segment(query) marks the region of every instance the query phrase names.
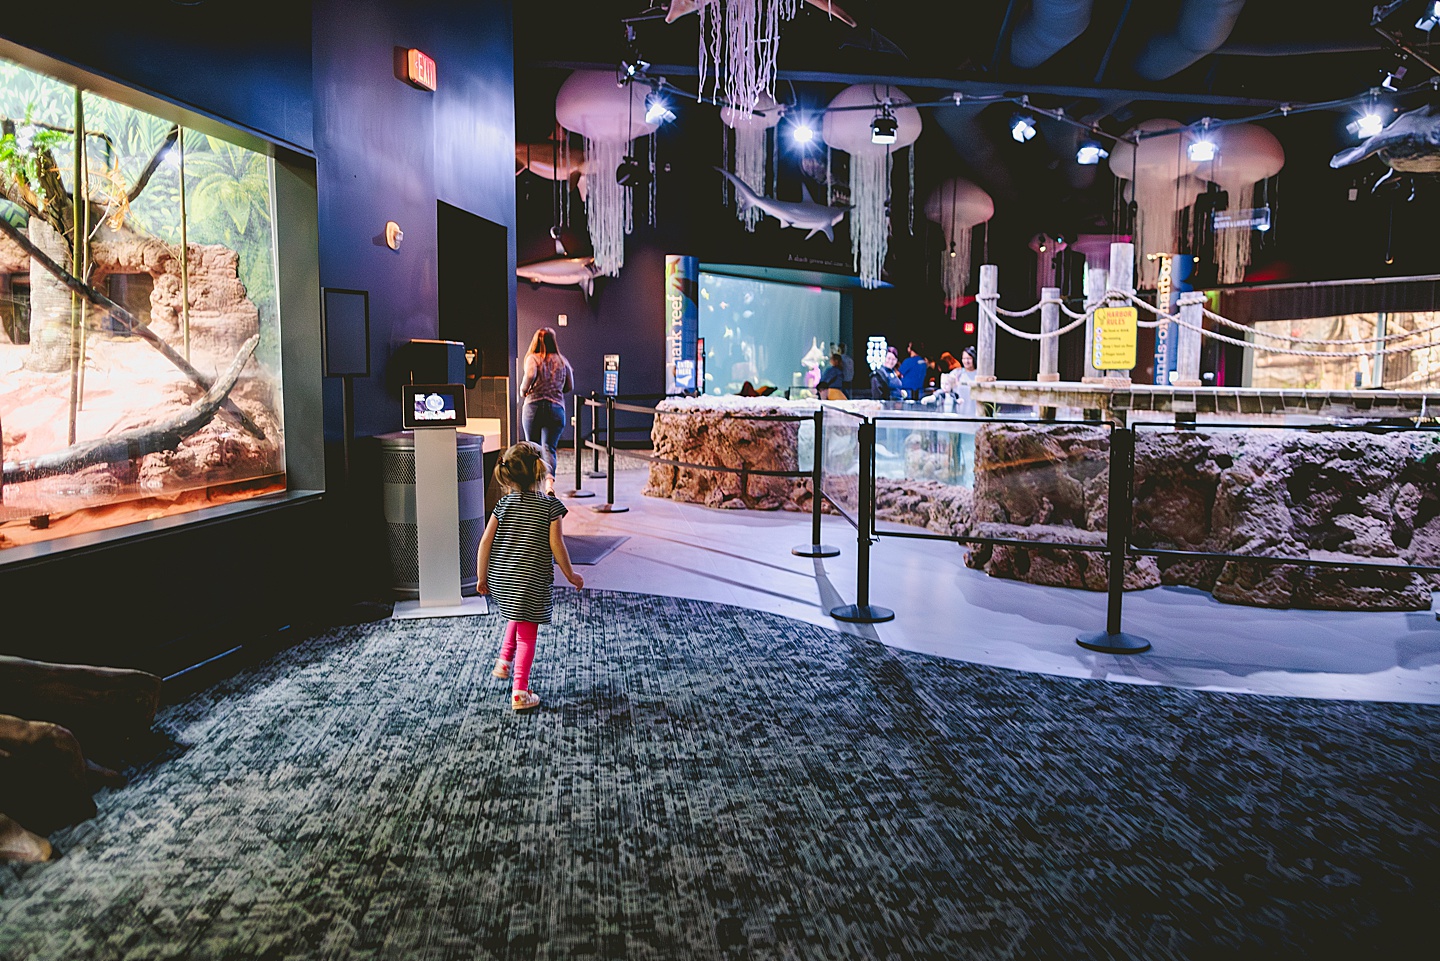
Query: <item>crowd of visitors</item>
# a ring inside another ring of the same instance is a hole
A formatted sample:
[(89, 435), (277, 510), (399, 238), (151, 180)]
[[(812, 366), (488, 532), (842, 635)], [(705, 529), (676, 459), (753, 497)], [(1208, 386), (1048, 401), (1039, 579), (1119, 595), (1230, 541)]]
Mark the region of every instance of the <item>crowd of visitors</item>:
[(890, 346), (880, 365), (871, 371), (870, 398), (891, 401), (913, 400), (918, 401), (934, 396), (953, 401), (958, 412), (974, 415), (975, 404), (970, 395), (970, 386), (974, 383), (976, 374), (976, 352), (973, 346), (964, 348), (958, 359), (948, 351), (942, 352), (937, 359), (928, 358), (923, 342), (910, 341), (906, 349), (906, 357), (902, 360), (896, 347)]

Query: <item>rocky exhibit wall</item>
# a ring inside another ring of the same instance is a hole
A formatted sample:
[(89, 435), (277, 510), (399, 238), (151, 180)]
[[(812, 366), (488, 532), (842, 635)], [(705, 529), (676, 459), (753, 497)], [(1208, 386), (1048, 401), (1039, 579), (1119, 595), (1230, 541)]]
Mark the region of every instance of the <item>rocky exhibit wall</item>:
[[(1133, 545), (1144, 548), (1385, 565), (1440, 566), (1440, 432), (1267, 429), (1180, 430), (1158, 426), (1137, 429)], [(996, 423), (980, 426), (975, 435), (973, 488), (924, 477), (924, 455), (909, 458), (903, 477), (877, 477), (877, 520), (916, 525), (945, 534), (1037, 541), (1036, 547), (1001, 544), (968, 546), (966, 563), (989, 574), (1042, 585), (1105, 590), (1109, 431), (1099, 426)], [(1167, 584), (1197, 587), (1225, 602), (1259, 606), (1354, 610), (1428, 610), (1440, 576), (1415, 572), (1219, 559), (1144, 557), (1128, 559), (1124, 585), (1128, 591)], [(726, 399), (664, 401), (652, 432), (656, 457), (696, 464), (783, 471), (809, 470), (813, 433), (808, 424), (754, 418), (782, 413), (811, 413), (814, 404)], [(737, 475), (653, 463), (646, 494), (727, 509), (810, 510), (810, 481)], [(858, 448), (826, 436), (826, 491), (848, 501)], [(911, 433), (922, 436), (932, 429), (920, 421)], [(1094, 545), (1095, 551), (1044, 545)]]

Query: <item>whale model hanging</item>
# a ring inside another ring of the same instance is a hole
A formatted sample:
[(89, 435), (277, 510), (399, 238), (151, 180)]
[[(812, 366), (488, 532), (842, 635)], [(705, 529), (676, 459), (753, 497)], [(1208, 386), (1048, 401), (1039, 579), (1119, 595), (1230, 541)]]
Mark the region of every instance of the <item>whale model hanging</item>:
[(555, 286), (579, 286), (587, 297), (592, 293), (594, 280), (597, 275), (594, 265), (594, 258), (590, 256), (583, 257), (556, 257), (517, 267), (516, 273), (517, 277), (533, 284), (543, 284)]
[(1427, 105), (1403, 114), (1387, 127), (1357, 146), (1336, 153), (1330, 160), (1330, 167), (1339, 169), (1376, 155), (1395, 172), (1403, 174), (1426, 173), (1440, 173), (1440, 105)]
[(833, 228), (849, 211), (849, 207), (829, 206), (820, 204), (814, 201), (807, 185), (802, 184), (803, 200), (798, 202), (777, 200), (759, 195), (740, 178), (722, 168), (716, 167), (735, 187), (739, 201), (743, 207), (754, 207), (779, 220), (783, 227), (794, 227), (808, 230), (806, 240), (818, 233), (823, 233), (832, 243), (834, 239)]
[[(719, 2), (717, 0), (669, 0), (664, 22), (671, 23), (681, 17), (698, 11), (700, 7)], [(856, 21), (840, 7), (829, 0), (804, 0), (810, 5), (853, 28), (857, 26)]]

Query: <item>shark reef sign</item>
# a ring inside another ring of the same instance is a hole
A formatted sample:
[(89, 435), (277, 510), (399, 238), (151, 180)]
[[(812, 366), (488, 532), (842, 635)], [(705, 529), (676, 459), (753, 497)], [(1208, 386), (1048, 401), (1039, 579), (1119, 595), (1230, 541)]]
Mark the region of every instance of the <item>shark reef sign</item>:
[(699, 314), (698, 299), (699, 267), (697, 257), (682, 255), (666, 255), (665, 281), (666, 321), (666, 392), (672, 394), (699, 390), (697, 371), (697, 342)]

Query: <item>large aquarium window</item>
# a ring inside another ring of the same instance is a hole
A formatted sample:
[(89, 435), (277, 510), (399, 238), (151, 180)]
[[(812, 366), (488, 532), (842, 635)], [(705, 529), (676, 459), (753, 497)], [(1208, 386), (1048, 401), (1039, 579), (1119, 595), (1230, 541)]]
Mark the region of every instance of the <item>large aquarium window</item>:
[(36, 541), (125, 525), (286, 489), (272, 163), (267, 155), (181, 125), (8, 61), (0, 60), (0, 452), (4, 459), (0, 492), (0, 551)]
[(813, 387), (826, 366), (840, 335), (840, 292), (822, 288), (742, 278), (701, 272), (698, 335), (704, 339), (706, 395), (740, 394), (747, 383), (755, 390)]

